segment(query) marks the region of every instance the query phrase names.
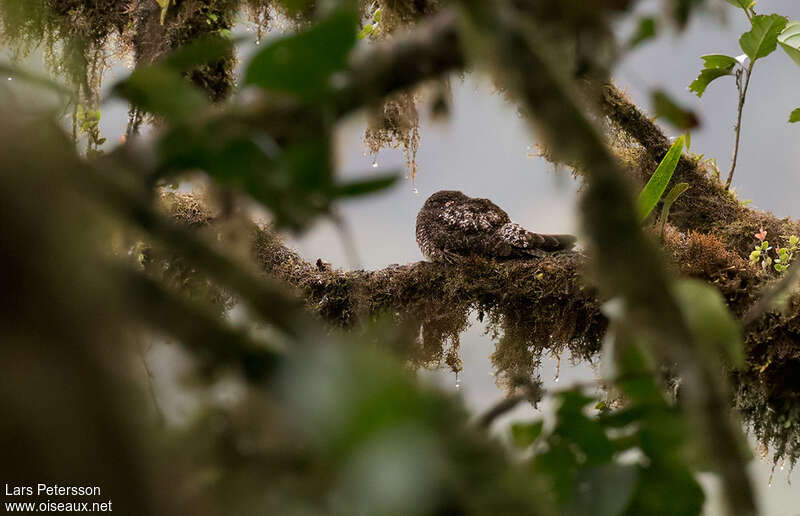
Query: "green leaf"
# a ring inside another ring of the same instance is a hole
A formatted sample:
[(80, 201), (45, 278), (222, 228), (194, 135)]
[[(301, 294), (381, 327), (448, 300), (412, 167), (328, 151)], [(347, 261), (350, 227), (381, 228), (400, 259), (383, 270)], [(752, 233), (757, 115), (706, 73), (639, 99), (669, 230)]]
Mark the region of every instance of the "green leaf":
[(334, 197), (353, 197), (373, 193), (387, 188), (395, 184), (399, 177), (397, 173), (378, 176), (363, 180), (358, 180), (339, 184), (335, 186), (334, 193)]
[(728, 3), (734, 6), (739, 7), (743, 9), (747, 9), (751, 8), (755, 5), (756, 1), (754, 0), (724, 0)]
[(628, 48), (634, 48), (647, 41), (654, 38), (656, 36), (657, 28), (657, 24), (655, 18), (651, 17), (641, 17), (639, 21), (636, 31), (633, 35), (628, 43)]
[(664, 118), (679, 129), (684, 130), (695, 128), (699, 126), (699, 119), (695, 113), (680, 106), (662, 90), (655, 90), (652, 94), (652, 100), (656, 118)]
[(293, 94), (308, 100), (318, 99), (329, 90), (329, 80), (334, 73), (344, 68), (349, 54), (356, 42), (356, 27), (358, 18), (354, 10), (340, 9), (328, 18), (307, 30), (298, 34), (279, 39), (262, 50), (249, 63), (245, 76), (245, 84), (251, 84), (267, 89)]
[(775, 14), (769, 15), (759, 15), (752, 17), (751, 21), (752, 25), (752, 29), (742, 35), (739, 41), (742, 49), (749, 58), (753, 61), (767, 56), (776, 50), (779, 36), (788, 23), (785, 17)]
[(640, 194), (638, 200), (638, 209), (639, 219), (642, 223), (648, 217), (657, 204), (664, 192), (676, 168), (682, 153), (684, 145), (685, 136), (680, 136), (670, 148), (652, 176)]
[(170, 3), (171, 0), (156, 0), (156, 1), (161, 8), (160, 20), (160, 24), (163, 25), (165, 20), (165, 17), (167, 13)]
[(661, 235), (663, 236), (666, 223), (668, 219), (670, 210), (672, 205), (684, 192), (690, 188), (689, 183), (680, 183), (675, 185), (665, 197), (663, 203), (660, 220), (661, 222)]
[(639, 475), (639, 467), (635, 465), (624, 465), (612, 463), (586, 469), (580, 472), (575, 480), (576, 487), (567, 513), (576, 516), (618, 516), (624, 513), (630, 502), (636, 487)]
[(234, 45), (236, 41), (225, 37), (217, 36), (213, 36), (198, 40), (186, 45), (175, 51), (166, 58), (165, 63), (169, 67), (178, 71), (188, 71), (195, 67), (211, 63), (230, 56), (233, 51)]
[(729, 310), (724, 298), (717, 289), (699, 280), (685, 279), (676, 281), (675, 288), (675, 293), (689, 327), (698, 344), (705, 349), (722, 356), (726, 362), (736, 368), (743, 366), (744, 362), (744, 349), (738, 323)]
[(719, 69), (703, 69), (695, 80), (689, 86), (690, 91), (694, 92), (698, 97), (702, 97), (709, 84), (720, 77), (732, 75), (730, 72)]
[(791, 59), (792, 59), (800, 66), (800, 21), (790, 21), (778, 37), (778, 42)]
[(515, 423), (511, 425), (511, 433), (512, 441), (516, 447), (523, 449), (529, 447), (538, 437), (542, 432), (544, 421), (538, 421), (531, 423)]
[(738, 62), (735, 57), (721, 54), (709, 54), (701, 56), (704, 62), (704, 67), (710, 69), (723, 69), (729, 71), (733, 69)]
[(677, 199), (681, 195), (691, 187), (688, 183), (679, 183), (673, 187), (664, 199), (664, 207), (668, 209)]
[(720, 54), (710, 54), (701, 56), (704, 62), (704, 67), (697, 78), (690, 84), (689, 89), (695, 93), (698, 97), (702, 96), (710, 83), (720, 77), (729, 75), (733, 75), (732, 71), (738, 62), (734, 57)]
[(372, 34), (373, 30), (373, 25), (371, 24), (366, 24), (358, 34), (357, 36), (359, 40), (363, 39)]
[(175, 120), (185, 119), (205, 108), (208, 103), (203, 94), (178, 72), (164, 65), (155, 65), (135, 70), (128, 78), (114, 87), (114, 93), (128, 100), (145, 111)]

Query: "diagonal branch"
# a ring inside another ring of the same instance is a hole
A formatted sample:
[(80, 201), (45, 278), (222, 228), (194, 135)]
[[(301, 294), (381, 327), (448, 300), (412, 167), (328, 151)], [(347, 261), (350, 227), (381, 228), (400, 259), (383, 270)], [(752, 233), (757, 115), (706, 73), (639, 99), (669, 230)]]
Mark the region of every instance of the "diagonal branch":
[(522, 103), (543, 126), (545, 134), (552, 140), (567, 133), (571, 138), (558, 140), (565, 158), (586, 164), (588, 171), (586, 178), (587, 188), (582, 205), (584, 226), (595, 250), (594, 263), (602, 286), (609, 295), (620, 296), (626, 304), (630, 327), (653, 340), (652, 351), (665, 364), (676, 363), (686, 385), (686, 411), (702, 427), (701, 435), (722, 480), (723, 490), (732, 514), (750, 515), (756, 512), (753, 489), (746, 473), (744, 456), (735, 452), (741, 437), (731, 422), (727, 409), (727, 398), (716, 379), (717, 372), (710, 369), (700, 355), (695, 341), (676, 299), (671, 293), (670, 282), (656, 250), (644, 237), (639, 227), (630, 188), (617, 162), (607, 148), (603, 139), (576, 102), (570, 86), (564, 82), (553, 63), (548, 60), (538, 41), (530, 42), (533, 37), (521, 24), (513, 23), (511, 13), (498, 14), (496, 5), (488, 9), (476, 0), (464, 0), (464, 5), (472, 24), (490, 40), (491, 58), (507, 74), (507, 83)]

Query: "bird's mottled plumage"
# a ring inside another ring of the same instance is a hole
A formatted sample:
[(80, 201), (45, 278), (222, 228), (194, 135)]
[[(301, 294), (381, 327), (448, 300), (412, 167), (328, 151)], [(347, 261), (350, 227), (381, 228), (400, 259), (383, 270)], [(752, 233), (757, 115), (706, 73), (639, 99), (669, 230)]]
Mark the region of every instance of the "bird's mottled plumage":
[(489, 200), (469, 197), (458, 191), (439, 191), (428, 198), (417, 217), (416, 228), (416, 240), (423, 254), (432, 261), (452, 261), (460, 257), (475, 255), (499, 258), (517, 258), (540, 256), (546, 252), (571, 249), (576, 241), (575, 237), (570, 235), (549, 235), (533, 233), (510, 220), (506, 212)]

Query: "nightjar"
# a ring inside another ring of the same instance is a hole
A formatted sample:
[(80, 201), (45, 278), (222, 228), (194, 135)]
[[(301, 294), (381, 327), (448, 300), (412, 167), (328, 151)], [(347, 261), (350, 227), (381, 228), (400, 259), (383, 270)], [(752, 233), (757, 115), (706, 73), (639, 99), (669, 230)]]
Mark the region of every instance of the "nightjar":
[(488, 199), (472, 198), (458, 191), (439, 191), (429, 197), (417, 216), (416, 227), (416, 240), (424, 256), (433, 261), (453, 262), (459, 258), (472, 255), (499, 258), (519, 258), (541, 256), (548, 252), (572, 249), (576, 239), (573, 235), (549, 235), (530, 232), (510, 220), (507, 213)]

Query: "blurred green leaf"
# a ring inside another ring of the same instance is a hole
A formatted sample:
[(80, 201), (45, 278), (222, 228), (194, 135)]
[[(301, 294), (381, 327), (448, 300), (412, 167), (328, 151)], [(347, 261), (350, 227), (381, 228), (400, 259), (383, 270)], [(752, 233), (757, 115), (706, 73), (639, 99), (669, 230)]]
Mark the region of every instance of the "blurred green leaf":
[(393, 173), (366, 179), (340, 183), (335, 186), (334, 193), (334, 197), (351, 197), (360, 196), (376, 192), (390, 187), (396, 183), (399, 177), (397, 173)]
[(162, 64), (157, 64), (148, 67), (137, 69), (126, 79), (114, 87), (114, 93), (126, 99), (146, 112), (164, 116), (174, 120), (184, 120), (204, 109), (208, 104), (203, 94), (197, 89), (178, 72)]
[(327, 213), (335, 193), (329, 139), (323, 135), (282, 149), (266, 134), (252, 134), (232, 129), (224, 130), (217, 125), (195, 127), (184, 124), (173, 128), (159, 141), (159, 155), (161, 159), (161, 178), (188, 170), (203, 170), (218, 183), (239, 189), (272, 212), (276, 226), (302, 230), (316, 217)]
[(800, 122), (800, 108), (796, 108), (796, 109), (792, 111), (789, 118), (789, 122), (791, 123), (795, 123)]
[(213, 36), (193, 41), (170, 54), (165, 60), (165, 64), (171, 68), (183, 72), (188, 71), (195, 67), (214, 62), (230, 56), (237, 41), (242, 41), (219, 36)]
[(528, 448), (538, 438), (542, 431), (544, 423), (543, 420), (531, 423), (515, 423), (511, 425), (511, 437), (514, 445), (519, 448)]
[(639, 475), (639, 467), (635, 465), (625, 465), (610, 463), (581, 470), (576, 479), (577, 487), (566, 514), (577, 516), (618, 516), (624, 513), (630, 502), (636, 487)]
[(699, 280), (684, 279), (677, 281), (674, 288), (685, 318), (696, 341), (707, 349), (722, 356), (726, 363), (736, 368), (744, 366), (744, 347), (738, 323), (728, 308), (725, 300), (717, 289)]
[(251, 60), (246, 70), (244, 83), (259, 86), (263, 88), (293, 94), (305, 99), (312, 100), (321, 97), (329, 88), (329, 80), (334, 73), (344, 68), (349, 54), (356, 42), (356, 29), (358, 17), (355, 11), (348, 9), (339, 9), (333, 15), (307, 30), (298, 34), (279, 39), (262, 50)]
[(800, 65), (800, 21), (790, 21), (778, 37), (778, 42), (784, 50), (794, 62)]
[(41, 86), (71, 98), (75, 95), (72, 91), (51, 79), (45, 76), (40, 75), (22, 69), (14, 65), (7, 63), (0, 63), (0, 73), (35, 85)]
[(692, 111), (684, 108), (680, 106), (662, 90), (655, 90), (652, 95), (652, 100), (656, 117), (665, 119), (681, 130), (686, 130), (695, 128), (699, 126), (699, 120), (696, 114)]
[(634, 48), (649, 40), (653, 39), (656, 35), (657, 31), (657, 24), (655, 18), (647, 16), (649, 17), (641, 17), (638, 22), (637, 28), (635, 32), (628, 43), (628, 48)]
[(786, 26), (787, 20), (785, 17), (775, 14), (769, 15), (761, 15), (753, 16), (751, 20), (752, 25), (752, 29), (742, 35), (739, 41), (742, 49), (752, 61), (765, 57), (776, 50), (778, 41), (778, 37)]
[(689, 19), (692, 12), (703, 4), (706, 0), (671, 0), (669, 3), (671, 4), (670, 11), (675, 21), (681, 29), (685, 27)]
[(371, 24), (366, 24), (358, 34), (357, 36), (359, 40), (364, 39), (371, 34), (372, 34), (373, 30), (373, 25)]
[(642, 223), (648, 217), (657, 204), (667, 187), (677, 166), (683, 150), (684, 144), (684, 137), (682, 134), (673, 144), (640, 194), (638, 200), (638, 209), (639, 219)]

